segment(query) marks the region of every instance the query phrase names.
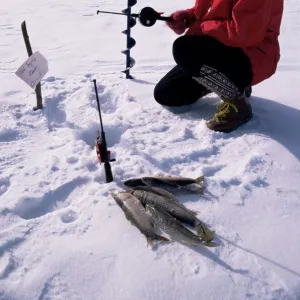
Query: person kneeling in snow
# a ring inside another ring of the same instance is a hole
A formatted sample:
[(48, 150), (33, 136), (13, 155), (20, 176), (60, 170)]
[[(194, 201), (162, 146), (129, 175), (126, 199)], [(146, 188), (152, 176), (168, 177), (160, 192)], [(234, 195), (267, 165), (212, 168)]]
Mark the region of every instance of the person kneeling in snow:
[(171, 15), (173, 21), (166, 23), (176, 34), (181, 35), (188, 29), (186, 34), (176, 39), (173, 45), (173, 56), (177, 65), (159, 81), (154, 90), (154, 97), (157, 102), (166, 106), (178, 106), (195, 103), (198, 99), (212, 92), (216, 93), (224, 102), (218, 105), (217, 112), (213, 118), (207, 122), (207, 127), (216, 131), (229, 132), (252, 119), (252, 108), (245, 95), (245, 89), (261, 82), (270, 77), (275, 73), (280, 57), (280, 49), (278, 40), (283, 12), (283, 0), (196, 0), (196, 5), (192, 9), (180, 10)]

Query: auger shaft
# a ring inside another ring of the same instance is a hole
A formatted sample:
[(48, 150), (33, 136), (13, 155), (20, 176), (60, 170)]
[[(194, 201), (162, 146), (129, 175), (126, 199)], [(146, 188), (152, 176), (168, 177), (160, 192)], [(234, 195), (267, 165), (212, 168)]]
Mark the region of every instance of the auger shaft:
[[(120, 15), (127, 16), (130, 14), (123, 13), (113, 12), (105, 11), (97, 10), (97, 14), (102, 13), (109, 14)], [(139, 16), (139, 14), (136, 14), (134, 13), (130, 15), (133, 17), (138, 18)]]

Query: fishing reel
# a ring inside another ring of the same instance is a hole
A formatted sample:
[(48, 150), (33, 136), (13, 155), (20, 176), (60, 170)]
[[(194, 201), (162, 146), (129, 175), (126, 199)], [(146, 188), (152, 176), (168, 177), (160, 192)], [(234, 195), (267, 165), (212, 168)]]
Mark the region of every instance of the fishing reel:
[(115, 159), (111, 159), (111, 151), (107, 150), (105, 143), (103, 143), (103, 139), (99, 131), (97, 137), (95, 141), (95, 147), (99, 164), (105, 163), (106, 159), (106, 153), (107, 155), (107, 159), (109, 162), (113, 162), (117, 160)]

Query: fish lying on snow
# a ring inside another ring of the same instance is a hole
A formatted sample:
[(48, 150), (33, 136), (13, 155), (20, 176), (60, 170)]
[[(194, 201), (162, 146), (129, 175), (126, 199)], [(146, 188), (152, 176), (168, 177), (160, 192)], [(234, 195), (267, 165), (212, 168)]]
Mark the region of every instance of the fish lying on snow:
[[(158, 195), (159, 195), (166, 198), (169, 201), (174, 202), (190, 212), (195, 215), (197, 215), (197, 212), (191, 210), (186, 207), (171, 193), (167, 191), (160, 188), (148, 186), (138, 186), (132, 189), (137, 190), (141, 190)], [(129, 191), (131, 191), (130, 189)]]
[(143, 177), (139, 179), (138, 178), (130, 179), (124, 182), (125, 185), (129, 187), (143, 186), (144, 185), (148, 186), (161, 188), (168, 191), (173, 192), (186, 192), (195, 193), (203, 195), (204, 191), (204, 176), (201, 176), (195, 179), (183, 177), (163, 176), (158, 176), (156, 177)]
[(142, 204), (146, 207), (146, 205), (151, 205), (168, 213), (179, 221), (180, 221), (193, 227), (196, 231), (199, 237), (208, 242), (212, 241), (214, 237), (214, 232), (210, 231), (208, 227), (202, 222), (194, 216), (196, 215), (186, 208), (167, 198), (160, 195), (149, 192), (144, 190), (133, 189), (129, 191), (133, 196), (139, 199)]
[(149, 244), (152, 244), (154, 240), (163, 241), (168, 241), (168, 239), (157, 234), (154, 226), (153, 221), (149, 215), (146, 211), (145, 208), (138, 199), (131, 194), (124, 191), (111, 191), (111, 195), (123, 211), (127, 219), (134, 225), (138, 228), (141, 233), (145, 235)]
[(158, 209), (151, 205), (146, 204), (146, 210), (151, 216), (156, 225), (160, 226), (161, 229), (168, 234), (169, 234), (172, 239), (185, 244), (190, 245), (203, 245), (209, 247), (216, 247), (220, 245), (213, 242), (206, 242), (201, 239), (196, 235), (185, 227), (168, 213), (162, 210)]
[(152, 192), (159, 195), (166, 197), (170, 199), (176, 199), (178, 201), (173, 194), (161, 188), (149, 186), (137, 186), (133, 188), (147, 191)]

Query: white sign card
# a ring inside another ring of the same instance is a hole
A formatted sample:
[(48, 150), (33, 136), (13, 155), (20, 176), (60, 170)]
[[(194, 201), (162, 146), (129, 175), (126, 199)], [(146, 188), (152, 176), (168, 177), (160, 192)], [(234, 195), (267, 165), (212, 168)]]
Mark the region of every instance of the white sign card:
[(31, 87), (33, 89), (35, 89), (37, 85), (43, 78), (48, 71), (48, 62), (46, 58), (39, 52), (37, 51), (27, 59), (17, 71), (15, 74)]

